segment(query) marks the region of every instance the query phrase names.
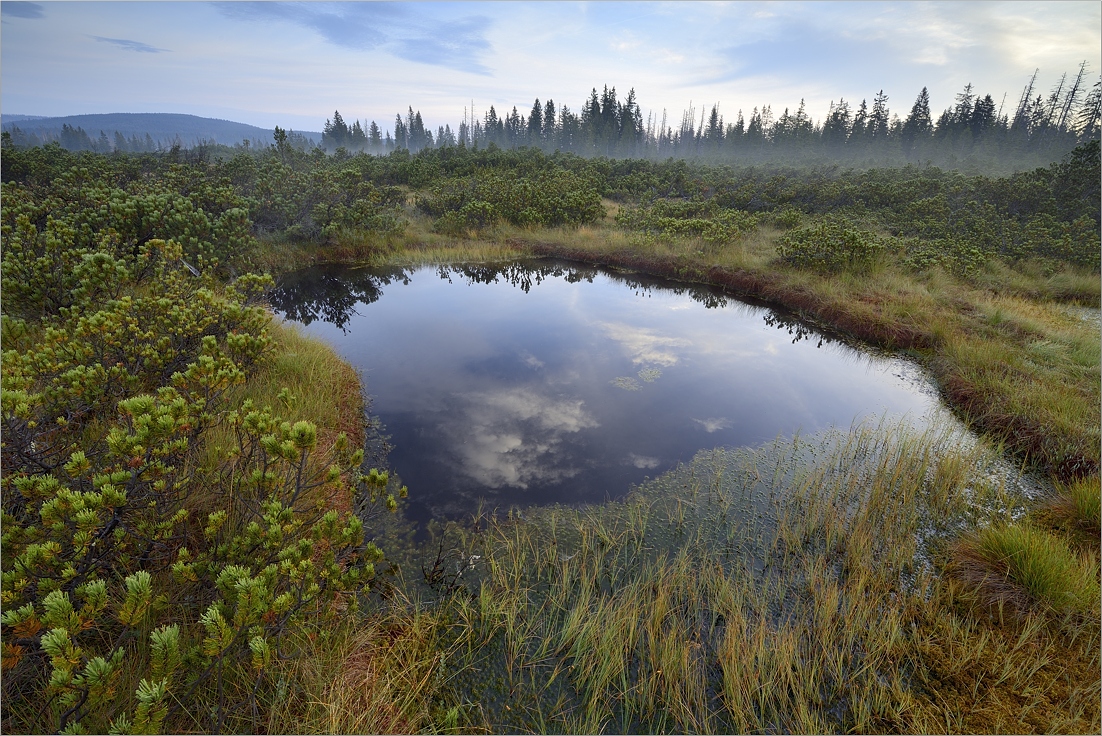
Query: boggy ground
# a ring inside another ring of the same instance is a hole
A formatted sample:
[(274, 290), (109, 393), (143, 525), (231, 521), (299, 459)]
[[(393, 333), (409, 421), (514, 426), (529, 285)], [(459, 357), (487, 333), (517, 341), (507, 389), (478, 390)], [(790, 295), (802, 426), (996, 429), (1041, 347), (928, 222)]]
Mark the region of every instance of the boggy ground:
[[(936, 431), (919, 437), (904, 428), (861, 428), (834, 437), (809, 454), (796, 443), (759, 451), (701, 457), (620, 503), (588, 510), (552, 509), (435, 530), (437, 561), (393, 548), (399, 575), (372, 608), (296, 671), (298, 687), (270, 713), (271, 727), (340, 732), (444, 730), (487, 731), (1097, 732), (1100, 728), (1098, 561), (1099, 333), (1080, 306), (1098, 307), (1099, 276), (1068, 267), (992, 262), (965, 277), (906, 268), (888, 251), (865, 273), (818, 274), (777, 264), (774, 254), (780, 231), (767, 225), (719, 248), (696, 239), (648, 239), (620, 232), (609, 221), (587, 228), (533, 231), (505, 227), (467, 239), (438, 235), (412, 212), (410, 226), (400, 237), (339, 233), (326, 245), (269, 240), (250, 260), (275, 272), (318, 262), (392, 264), (556, 256), (716, 285), (789, 306), (811, 319), (885, 347), (907, 350), (931, 369), (950, 407), (985, 438), (975, 448)], [(1007, 490), (1008, 471), (988, 472), (1002, 448), (1049, 480), (1050, 495), (1029, 499)], [(760, 495), (755, 525), (729, 522), (753, 493)]]

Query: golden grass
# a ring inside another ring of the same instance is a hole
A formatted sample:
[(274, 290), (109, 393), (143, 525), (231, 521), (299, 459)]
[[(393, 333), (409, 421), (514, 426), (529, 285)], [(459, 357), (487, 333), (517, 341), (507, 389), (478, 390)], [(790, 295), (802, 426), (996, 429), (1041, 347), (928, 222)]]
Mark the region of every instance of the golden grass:
[(1009, 729), (1090, 731), (1099, 728), (1098, 618), (1001, 621), (972, 611), (975, 595), (939, 573), (948, 541), (960, 525), (984, 530), (1012, 500), (991, 476), (995, 454), (981, 446), (962, 450), (958, 435), (882, 426), (835, 434), (822, 443), (784, 442), (756, 453), (705, 455), (627, 501), (585, 510), (530, 510), (525, 518), (490, 518), (483, 533), (470, 533), (458, 546), (483, 555), (468, 597), (445, 599), (458, 647), (449, 659), (452, 676), (475, 684), (449, 697), (480, 702), (495, 729), (556, 731), (745, 732), (964, 732)]
[(283, 693), (270, 704), (264, 724), (268, 733), (405, 734), (435, 730), (432, 704), (442, 683), (441, 674), (446, 655), (439, 645), (438, 636), (444, 627), (432, 613), (416, 612), (395, 612), (350, 621), (329, 635), (328, 640), (309, 642), (307, 654), (285, 662), (282, 676), (287, 684)]
[(958, 543), (953, 569), (955, 575), (967, 582), (984, 605), (1001, 609), (1006, 608), (1018, 613), (1037, 609), (1059, 613), (1073, 613), (1097, 618), (1099, 607), (1098, 558), (1090, 552), (1079, 556), (1065, 540), (1029, 523), (993, 525), (979, 530)]

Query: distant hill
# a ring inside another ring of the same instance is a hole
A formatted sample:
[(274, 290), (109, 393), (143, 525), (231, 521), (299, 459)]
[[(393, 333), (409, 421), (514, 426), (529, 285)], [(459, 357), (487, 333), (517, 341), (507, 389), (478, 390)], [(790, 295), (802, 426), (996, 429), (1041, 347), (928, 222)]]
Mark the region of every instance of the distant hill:
[[(16, 142), (32, 145), (57, 139), (67, 148), (85, 148), (81, 144), (83, 137), (72, 131), (84, 131), (92, 148), (100, 149), (101, 133), (115, 148), (116, 132), (128, 143), (127, 148), (132, 148), (132, 141), (151, 142), (159, 147), (168, 147), (178, 140), (183, 147), (190, 148), (202, 142), (234, 145), (248, 139), (251, 145), (272, 143), (272, 130), (232, 121), (181, 114), (159, 113), (112, 113), (49, 117), (3, 114), (0, 118), (0, 128), (11, 133), (16, 127), (21, 135)], [(313, 144), (321, 141), (321, 132), (297, 131)]]
[(3, 114), (0, 118), (4, 123), (9, 122), (29, 120), (39, 120), (44, 118), (44, 116), (13, 114)]

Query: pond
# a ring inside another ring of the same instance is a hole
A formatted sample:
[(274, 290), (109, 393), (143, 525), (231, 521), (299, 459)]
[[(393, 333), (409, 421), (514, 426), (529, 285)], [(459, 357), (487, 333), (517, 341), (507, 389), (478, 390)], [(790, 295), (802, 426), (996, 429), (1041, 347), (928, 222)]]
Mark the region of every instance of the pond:
[(582, 505), (622, 497), (632, 486), (689, 460), (702, 448), (755, 446), (781, 435), (808, 434), (882, 415), (907, 415), (918, 423), (940, 404), (937, 393), (920, 369), (907, 360), (874, 351), (800, 321), (790, 313), (708, 288), (558, 261), (527, 261), (518, 263), (383, 270), (317, 267), (286, 276), (271, 298), (273, 309), (329, 343), (362, 373), (377, 418), (391, 448), (387, 463), (411, 490), (406, 514), (414, 521), (462, 516), (475, 510), (560, 503)]

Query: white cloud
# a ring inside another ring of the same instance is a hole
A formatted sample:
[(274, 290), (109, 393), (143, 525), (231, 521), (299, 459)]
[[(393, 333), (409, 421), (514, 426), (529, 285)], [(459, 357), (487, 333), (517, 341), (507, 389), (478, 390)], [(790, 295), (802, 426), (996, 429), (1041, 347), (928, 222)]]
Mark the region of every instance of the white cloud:
[(713, 433), (722, 429), (730, 428), (733, 425), (731, 421), (722, 417), (717, 418), (695, 419), (691, 420), (698, 424), (708, 433)]
[(571, 477), (581, 470), (566, 462), (563, 445), (565, 437), (599, 425), (586, 409), (582, 400), (550, 397), (527, 388), (518, 388), (500, 392), (467, 394), (461, 397), (458, 410), (465, 415), (464, 421), (451, 424), (455, 429), (450, 441), (451, 449), (458, 462), (458, 471), (489, 488), (511, 487), (526, 488), (532, 483), (545, 483)]
[(690, 347), (691, 343), (685, 339), (663, 336), (652, 330), (619, 323), (601, 323), (601, 327), (611, 339), (621, 344), (635, 364), (667, 366), (675, 365), (679, 360), (676, 348)]
[(640, 455), (633, 453), (629, 453), (628, 464), (632, 465), (637, 468), (644, 469), (655, 469), (660, 463), (658, 458)]

